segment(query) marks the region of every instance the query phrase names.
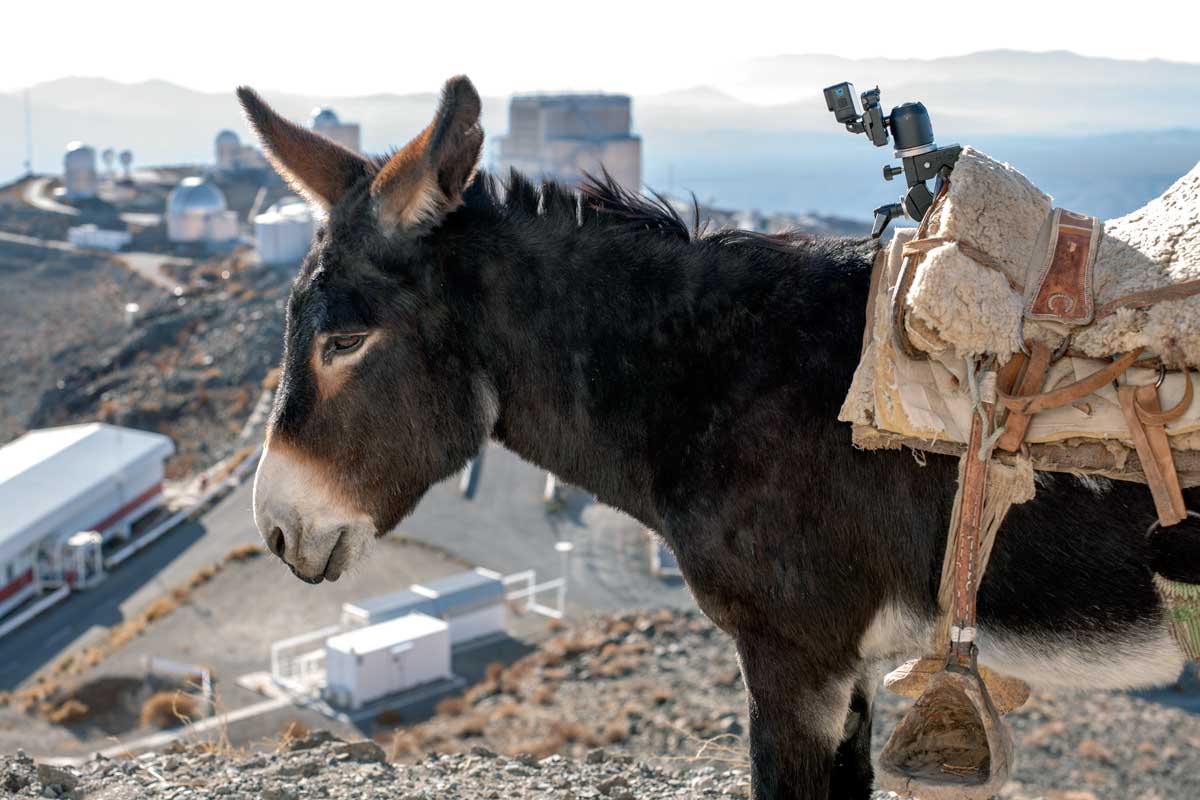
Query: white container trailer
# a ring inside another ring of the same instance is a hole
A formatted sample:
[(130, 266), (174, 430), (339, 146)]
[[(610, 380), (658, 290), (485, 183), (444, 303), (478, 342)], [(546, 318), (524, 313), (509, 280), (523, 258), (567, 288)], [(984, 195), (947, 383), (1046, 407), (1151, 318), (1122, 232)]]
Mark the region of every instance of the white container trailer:
[(419, 613), (413, 613), (389, 621), (330, 637), (326, 641), (326, 697), (336, 705), (356, 709), (377, 699), (452, 676), (449, 627), (444, 621)]
[(476, 569), (420, 585), (413, 584), (412, 591), (433, 601), (436, 615), (449, 624), (451, 645), (455, 645), (485, 636), (504, 632), (507, 618), (506, 592), (503, 582), (487, 571)]
[(413, 613), (421, 613), (438, 617), (434, 602), (426, 596), (407, 589), (359, 601), (343, 603), (341, 620), (343, 625), (356, 627), (376, 624)]

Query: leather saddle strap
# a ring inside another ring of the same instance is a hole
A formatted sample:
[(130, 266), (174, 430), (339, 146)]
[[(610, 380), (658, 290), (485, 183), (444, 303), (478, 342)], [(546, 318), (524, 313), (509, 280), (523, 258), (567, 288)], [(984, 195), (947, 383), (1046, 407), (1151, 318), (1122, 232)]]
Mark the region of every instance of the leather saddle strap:
[(1087, 377), (1052, 391), (1029, 396), (1013, 396), (1002, 391), (998, 392), (998, 398), (1001, 405), (1010, 411), (1030, 416), (1041, 411), (1057, 408), (1073, 403), (1092, 393), (1118, 377), (1136, 362), (1144, 349), (1140, 347), (1128, 353)]
[(1190, 373), (1185, 369), (1183, 375), (1185, 382), (1184, 395), (1178, 403), (1169, 410), (1160, 410), (1156, 391), (1153, 407), (1142, 405), (1140, 395), (1135, 400), (1135, 407), (1138, 416), (1144, 425), (1164, 426), (1181, 416), (1191, 405), (1194, 392)]
[(1100, 306), (1094, 318), (1098, 320), (1113, 313), (1122, 308), (1130, 308), (1137, 309), (1149, 307), (1163, 301), (1183, 299), (1200, 293), (1200, 279), (1197, 279), (1154, 289), (1137, 292), (1118, 298), (1109, 301)]
[(1176, 524), (1186, 518), (1186, 510), (1166, 433), (1162, 426), (1155, 425), (1145, 426), (1139, 417), (1136, 409), (1138, 405), (1143, 405), (1153, 411), (1159, 408), (1156, 388), (1151, 385), (1143, 386), (1121, 385), (1118, 390), (1121, 409), (1128, 424), (1135, 448), (1161, 524), (1166, 527)]
[[(1035, 341), (1031, 346), (1031, 354), (1015, 392), (1015, 396), (1032, 396), (1041, 392), (1052, 358), (1052, 351), (1047, 345)], [(1011, 410), (1003, 421), (1006, 429), (997, 442), (997, 448), (1007, 452), (1017, 452), (1024, 440), (1033, 415)]]
[[(950, 659), (958, 662), (961, 666), (968, 667), (973, 663), (973, 647), (976, 636), (976, 602), (979, 579), (979, 548), (987, 474), (990, 458), (980, 459), (979, 454), (983, 438), (983, 421), (979, 413), (973, 413), (971, 431), (962, 469), (961, 498), (955, 538), (953, 598)], [(995, 406), (984, 402), (984, 415), (991, 421)]]

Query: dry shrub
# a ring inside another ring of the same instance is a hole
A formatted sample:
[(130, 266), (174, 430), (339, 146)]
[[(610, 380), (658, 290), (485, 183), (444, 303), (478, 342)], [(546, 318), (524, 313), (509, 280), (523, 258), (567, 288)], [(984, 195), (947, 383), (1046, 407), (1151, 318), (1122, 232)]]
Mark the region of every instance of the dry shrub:
[(619, 657), (605, 663), (601, 664), (594, 668), (593, 673), (599, 677), (604, 678), (615, 678), (624, 676), (629, 674), (636, 670), (640, 665), (640, 661), (632, 657)]
[(191, 696), (176, 692), (157, 692), (144, 702), (141, 709), (140, 721), (143, 726), (151, 726), (164, 729), (180, 724), (184, 719), (191, 719), (196, 716), (198, 704)]
[(601, 732), (600, 737), (603, 744), (616, 744), (624, 741), (630, 736), (630, 727), (628, 721), (623, 718), (619, 718), (608, 723)]
[(559, 633), (565, 631), (568, 627), (567, 623), (560, 619), (549, 618), (547, 622), (547, 629), (553, 633)]
[(90, 707), (76, 699), (68, 699), (45, 714), (45, 719), (54, 724), (71, 724), (81, 722), (90, 716)]
[(524, 756), (539, 760), (559, 752), (565, 743), (560, 736), (552, 734), (544, 737), (521, 741), (509, 748), (508, 754), (513, 757), (520, 757)]
[(466, 707), (466, 702), (463, 696), (456, 696), (444, 698), (437, 703), (435, 707), (435, 714), (441, 716), (458, 716), (463, 713)]
[(603, 639), (596, 631), (589, 631), (582, 634), (576, 634), (562, 637), (562, 648), (566, 656), (573, 657), (595, 650), (603, 644)]
[(310, 728), (300, 721), (292, 718), (281, 730), (278, 746), (279, 751), (287, 749), (287, 745), (294, 740), (306, 737), (310, 732)]
[(604, 645), (601, 649), (599, 654), (599, 658), (607, 660), (621, 652), (621, 648), (618, 644), (611, 642)]
[(188, 580), (185, 585), (189, 589), (194, 589), (206, 583), (214, 577), (220, 569), (217, 565), (207, 565), (198, 569)]
[(496, 681), (484, 681), (470, 688), (464, 693), (463, 698), (466, 705), (473, 706), (490, 696), (497, 694), (499, 687)]
[(385, 709), (377, 714), (374, 718), (374, 722), (379, 725), (387, 725), (394, 726), (403, 723), (403, 715), (397, 709)]
[(542, 651), (541, 658), (542, 664), (547, 667), (556, 667), (560, 665), (565, 657), (564, 651), (560, 648), (552, 646), (548, 646)]
[(571, 676), (571, 670), (567, 668), (559, 668), (548, 668), (543, 670), (542, 675), (544, 679), (554, 681), (561, 681), (565, 680)]
[[(165, 617), (178, 608), (178, 603), (173, 596), (163, 596), (153, 601), (144, 611), (140, 616), (144, 623), (148, 624)], [(144, 630), (145, 625), (143, 624), (140, 630)]]
[(498, 682), (505, 669), (504, 665), (499, 662), (490, 662), (485, 669), (485, 681)]
[(275, 367), (270, 370), (263, 379), (261, 385), (264, 390), (275, 390), (278, 386), (281, 372), (281, 368)]
[(474, 714), (462, 717), (458, 722), (455, 728), (455, 733), (458, 737), (463, 738), (478, 737), (483, 735), (486, 729), (488, 718), (481, 714)]
[(566, 742), (572, 743), (579, 742), (590, 746), (596, 744), (596, 738), (591, 729), (579, 722), (556, 720), (551, 723), (550, 728), (552, 734), (561, 738)]
[(251, 543), (248, 543), (236, 546), (229, 550), (224, 557), (224, 562), (240, 562), (250, 560), (262, 556), (265, 552), (263, 548), (257, 544)]
[(660, 686), (653, 688), (650, 694), (650, 698), (653, 704), (657, 706), (663, 705), (673, 699), (675, 695), (674, 690), (664, 686)]
[(535, 688), (528, 696), (529, 701), (538, 705), (550, 705), (558, 688), (557, 684), (553, 682), (547, 682)]
[(392, 737), (390, 746), (388, 750), (389, 756), (389, 760), (394, 760), (403, 756), (419, 752), (420, 746), (416, 737), (409, 731), (397, 731)]
[(623, 652), (635, 655), (647, 653), (651, 650), (651, 645), (644, 639), (625, 643), (622, 647)]
[(614, 620), (609, 625), (607, 629), (607, 634), (614, 639), (622, 639), (628, 635), (632, 630), (632, 626), (626, 622), (621, 620)]
[(491, 721), (501, 721), (515, 718), (520, 716), (520, 706), (515, 702), (511, 700), (506, 700), (496, 704), (491, 710)]

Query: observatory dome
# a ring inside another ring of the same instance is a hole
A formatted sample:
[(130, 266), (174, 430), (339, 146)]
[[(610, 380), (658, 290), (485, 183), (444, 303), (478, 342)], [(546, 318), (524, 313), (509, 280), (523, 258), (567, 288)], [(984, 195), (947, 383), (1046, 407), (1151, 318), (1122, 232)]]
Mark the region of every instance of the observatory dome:
[(167, 205), (168, 215), (176, 215), (192, 212), (218, 212), (226, 210), (226, 200), (220, 189), (202, 177), (192, 176), (183, 179), (180, 183), (169, 195)]
[(313, 109), (311, 117), (310, 124), (313, 129), (318, 130), (326, 127), (339, 125), (340, 121), (336, 113), (330, 107), (317, 107)]
[(216, 142), (218, 146), (222, 144), (236, 145), (240, 145), (240, 139), (234, 131), (227, 129), (223, 129), (218, 134), (216, 138)]
[(87, 145), (80, 141), (72, 141), (67, 146), (64, 158), (65, 162), (69, 164), (75, 163), (80, 164), (86, 163), (90, 164), (94, 163), (95, 151), (91, 146)]

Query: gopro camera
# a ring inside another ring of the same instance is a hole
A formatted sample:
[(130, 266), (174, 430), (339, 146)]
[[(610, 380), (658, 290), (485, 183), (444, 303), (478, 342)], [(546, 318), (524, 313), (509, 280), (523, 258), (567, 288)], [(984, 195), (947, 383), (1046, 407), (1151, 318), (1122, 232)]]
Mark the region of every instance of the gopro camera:
[[(919, 221), (929, 209), (942, 179), (948, 176), (961, 152), (959, 144), (941, 148), (936, 145), (929, 113), (921, 102), (911, 102), (896, 106), (885, 117), (880, 102), (880, 91), (878, 86), (857, 96), (853, 83), (843, 82), (823, 89), (827, 108), (849, 132), (865, 134), (876, 147), (883, 147), (889, 143), (889, 135), (894, 144), (894, 157), (901, 159), (902, 167), (884, 165), (883, 178), (889, 181), (901, 173), (905, 176), (909, 191), (897, 202), (875, 208), (872, 236), (878, 239), (892, 219), (902, 215)], [(936, 180), (932, 194), (925, 182), (930, 179)]]

